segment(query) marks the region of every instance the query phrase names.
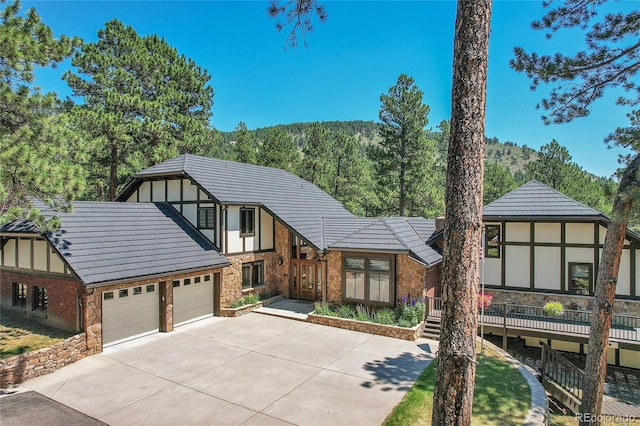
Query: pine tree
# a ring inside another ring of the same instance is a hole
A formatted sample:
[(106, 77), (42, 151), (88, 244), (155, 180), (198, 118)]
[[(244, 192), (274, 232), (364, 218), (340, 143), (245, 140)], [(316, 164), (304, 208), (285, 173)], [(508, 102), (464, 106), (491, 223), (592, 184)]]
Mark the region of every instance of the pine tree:
[(234, 148), (236, 161), (237, 161), (249, 164), (257, 164), (257, 143), (253, 133), (248, 130), (246, 124), (242, 121), (235, 127), (233, 135), (235, 140)]
[(518, 184), (508, 169), (495, 162), (487, 162), (485, 166), (484, 179), (484, 184), (483, 201), (485, 205), (499, 198), (509, 192), (515, 189), (519, 186)]
[(82, 97), (84, 102), (73, 109), (78, 125), (84, 125), (95, 141), (95, 147), (92, 172), (97, 180), (96, 197), (111, 200), (116, 196), (119, 186), (134, 172), (182, 153), (196, 151), (209, 143), (209, 121), (213, 99), (213, 90), (208, 84), (210, 76), (193, 61), (180, 54), (163, 39), (155, 35), (140, 37), (132, 27), (124, 25), (117, 20), (111, 20), (98, 33), (98, 40), (84, 45), (71, 62), (77, 69), (77, 73), (69, 71), (64, 76), (75, 96)]
[(364, 148), (360, 142), (354, 137), (349, 136), (343, 132), (339, 132), (335, 136), (333, 147), (333, 157), (335, 165), (335, 174), (332, 187), (328, 192), (354, 214), (363, 216), (367, 214), (372, 203), (373, 194), (370, 163), (366, 156)]
[(264, 135), (259, 149), (258, 164), (271, 167), (278, 168), (294, 173), (298, 170), (300, 162), (300, 152), (291, 135), (278, 127), (273, 127), (268, 129)]
[(422, 102), (423, 94), (415, 84), (414, 79), (401, 73), (396, 84), (390, 88), (388, 94), (382, 94), (380, 98), (382, 104), (379, 113), (380, 123), (379, 134), (382, 139), (379, 145), (372, 146), (369, 157), (374, 161), (375, 175), (383, 202), (381, 214), (406, 215), (419, 214), (424, 202), (420, 192), (429, 184), (430, 168), (434, 163), (436, 155), (435, 142), (428, 140), (424, 129), (428, 121), (427, 116), (430, 108)]
[(20, 15), (20, 3), (16, 1), (5, 6), (0, 15), (0, 126), (0, 221), (4, 222), (26, 216), (45, 226), (54, 226), (53, 222), (45, 224), (41, 215), (29, 208), (28, 195), (35, 196), (55, 208), (67, 208), (69, 201), (79, 196), (84, 189), (86, 175), (83, 165), (86, 144), (81, 134), (77, 132), (69, 122), (68, 116), (60, 111), (60, 104), (55, 94), (43, 94), (34, 84), (36, 67), (54, 66), (72, 54), (75, 47), (80, 44), (80, 39), (63, 36), (55, 38), (50, 28), (42, 22), (34, 8), (30, 9), (24, 17)]
[(451, 135), (449, 142), (446, 187), (446, 216), (444, 229), (443, 272), (443, 298), (442, 323), (438, 362), (434, 392), (432, 425), (469, 425), (471, 420), (476, 360), (477, 312), (477, 298), (479, 279), (479, 254), (482, 223), (483, 167), (484, 161), (486, 90), (491, 4), (491, 0), (458, 0), (454, 41)]
[(333, 142), (332, 135), (321, 124), (316, 122), (311, 125), (307, 130), (307, 137), (302, 151), (303, 157), (299, 173), (301, 177), (313, 183), (326, 192), (330, 192), (331, 182), (335, 180), (335, 162), (332, 154)]

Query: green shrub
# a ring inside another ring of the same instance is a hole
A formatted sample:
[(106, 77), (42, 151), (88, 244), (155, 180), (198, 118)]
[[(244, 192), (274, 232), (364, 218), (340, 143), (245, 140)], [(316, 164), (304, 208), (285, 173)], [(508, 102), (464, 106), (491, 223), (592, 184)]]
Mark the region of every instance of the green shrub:
[(233, 301), (230, 305), (231, 308), (236, 308), (257, 303), (260, 300), (258, 296), (254, 294), (250, 294), (242, 297)]
[(559, 302), (553, 301), (555, 302), (549, 302), (544, 305), (543, 310), (544, 314), (550, 317), (556, 318), (562, 316), (564, 312), (562, 304)]
[(373, 321), (373, 316), (369, 311), (369, 309), (365, 306), (360, 304), (356, 306), (355, 311), (355, 319), (361, 321), (365, 321), (369, 322)]
[(375, 318), (374, 322), (386, 325), (395, 325), (396, 323), (394, 311), (388, 308), (385, 308), (375, 313)]
[(315, 305), (315, 309), (314, 313), (318, 315), (331, 316), (335, 316), (335, 313), (332, 308), (328, 303), (320, 302), (316, 302)]
[(355, 317), (356, 312), (354, 307), (350, 305), (339, 305), (337, 309), (337, 316), (348, 319), (354, 319)]
[(318, 315), (331, 316), (347, 319), (377, 323), (385, 325), (392, 325), (410, 328), (420, 323), (424, 318), (426, 310), (426, 306), (423, 300), (404, 296), (399, 300), (395, 309), (387, 308), (379, 309), (363, 305), (338, 305), (338, 306), (317, 302), (314, 313)]

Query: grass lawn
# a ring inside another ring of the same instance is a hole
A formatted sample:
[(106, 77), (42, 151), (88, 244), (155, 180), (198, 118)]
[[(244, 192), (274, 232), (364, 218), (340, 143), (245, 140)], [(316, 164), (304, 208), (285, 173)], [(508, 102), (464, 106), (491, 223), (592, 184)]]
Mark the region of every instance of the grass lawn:
[(6, 309), (3, 309), (0, 319), (0, 359), (6, 358), (35, 350), (49, 347), (75, 334), (69, 332), (56, 329), (43, 325), (33, 320), (28, 319)]
[[(485, 346), (485, 355), (478, 355), (472, 417), (471, 425), (521, 425), (529, 409), (530, 403), (530, 390), (526, 381), (517, 369), (507, 363), (495, 352)], [(428, 368), (424, 370), (414, 385), (386, 419), (384, 425), (390, 426), (401, 425), (430, 425), (432, 409), (434, 385), (437, 366), (437, 360), (430, 364)]]

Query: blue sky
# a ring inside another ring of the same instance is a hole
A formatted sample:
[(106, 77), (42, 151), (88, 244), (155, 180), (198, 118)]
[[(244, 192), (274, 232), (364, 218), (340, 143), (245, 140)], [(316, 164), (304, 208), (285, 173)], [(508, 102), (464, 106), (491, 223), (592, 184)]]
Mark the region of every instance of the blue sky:
[[(114, 18), (134, 27), (140, 35), (157, 34), (209, 72), (215, 94), (212, 123), (217, 129), (230, 131), (242, 120), (251, 128), (296, 122), (340, 120), (377, 120), (381, 94), (394, 85), (400, 73), (411, 75), (424, 93), (424, 102), (430, 106), (429, 128), (450, 116), (451, 64), (456, 3), (452, 1), (324, 1), (329, 20), (307, 35), (308, 48), (285, 49), (286, 29), (280, 34), (274, 29), (275, 21), (266, 14), (267, 0), (258, 2), (250, 1), (23, 1), (23, 8), (34, 7), (56, 34), (76, 35), (87, 41), (94, 41), (105, 22)], [(541, 53), (570, 52), (582, 47), (582, 39), (576, 31), (557, 35), (546, 41), (543, 33), (530, 29), (530, 22), (544, 14), (540, 1), (497, 1), (493, 6), (488, 86), (486, 135), (503, 141), (511, 141), (537, 149), (554, 138), (569, 149), (574, 161), (596, 175), (609, 177), (615, 170), (620, 149), (608, 149), (602, 140), (616, 127), (627, 125), (626, 109), (615, 105), (613, 92), (594, 104), (590, 116), (568, 124), (545, 126), (540, 119), (542, 112), (534, 107), (545, 93), (544, 89), (533, 92), (529, 90), (530, 80), (508, 68), (514, 47), (518, 45)], [(56, 70), (39, 72), (37, 84), (47, 91), (54, 91), (64, 97), (71, 93), (59, 77), (69, 64), (64, 64)], [(628, 1), (613, 4), (615, 9), (630, 10), (637, 2)]]

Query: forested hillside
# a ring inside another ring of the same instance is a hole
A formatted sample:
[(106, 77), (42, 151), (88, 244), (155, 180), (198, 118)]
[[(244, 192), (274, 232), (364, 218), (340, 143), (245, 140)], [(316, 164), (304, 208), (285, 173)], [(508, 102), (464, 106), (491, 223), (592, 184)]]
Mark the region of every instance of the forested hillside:
[[(495, 137), (487, 137), (486, 142), (486, 162), (496, 162), (503, 167), (508, 168), (512, 174), (524, 171), (526, 164), (537, 159), (537, 151), (524, 145), (520, 147), (517, 143), (509, 141), (501, 142)], [(354, 120), (356, 121), (330, 121), (320, 122), (322, 127), (334, 133), (341, 132), (353, 137), (366, 146), (379, 143), (381, 139), (378, 133), (379, 125), (373, 121)], [(259, 140), (268, 130), (277, 127), (290, 134), (298, 146), (302, 147), (307, 138), (308, 129), (313, 123), (309, 122), (303, 123), (296, 123), (258, 128), (252, 131)], [(226, 144), (234, 142), (234, 132), (220, 132), (222, 143)], [(435, 140), (441, 137), (441, 133), (437, 130), (432, 130), (427, 132), (428, 137)]]
[[(332, 121), (316, 123), (297, 123), (231, 132), (221, 132), (214, 150), (218, 156), (240, 161), (247, 158), (253, 163), (271, 165), (260, 160), (260, 150), (265, 139), (273, 138), (274, 133), (283, 140), (291, 140), (297, 149), (296, 153), (278, 154), (300, 156), (287, 169), (315, 183), (343, 203), (357, 215), (381, 215), (394, 213), (394, 208), (387, 208), (385, 199), (394, 195), (380, 187), (380, 181), (376, 178), (375, 163), (370, 152), (382, 142), (380, 134), (380, 124), (372, 121)], [(569, 196), (606, 214), (610, 212), (616, 185), (614, 179), (594, 176), (573, 162), (567, 149), (553, 141), (542, 147), (540, 152), (512, 141), (500, 141), (494, 137), (488, 137), (485, 154), (485, 204), (492, 201), (532, 179), (536, 179)], [(425, 132), (426, 138), (433, 144), (432, 161), (427, 172), (434, 178), (429, 187), (414, 195), (421, 206), (412, 212), (433, 218), (444, 213), (444, 176), (446, 165), (446, 147), (448, 136), (448, 122), (442, 122), (435, 128)], [(341, 175), (337, 168), (344, 166), (345, 158), (336, 154), (344, 144), (349, 145), (351, 164), (359, 171), (351, 176)], [(348, 189), (342, 194), (335, 191), (339, 182)], [(317, 171), (319, 162), (324, 173), (311, 172), (310, 168)]]

